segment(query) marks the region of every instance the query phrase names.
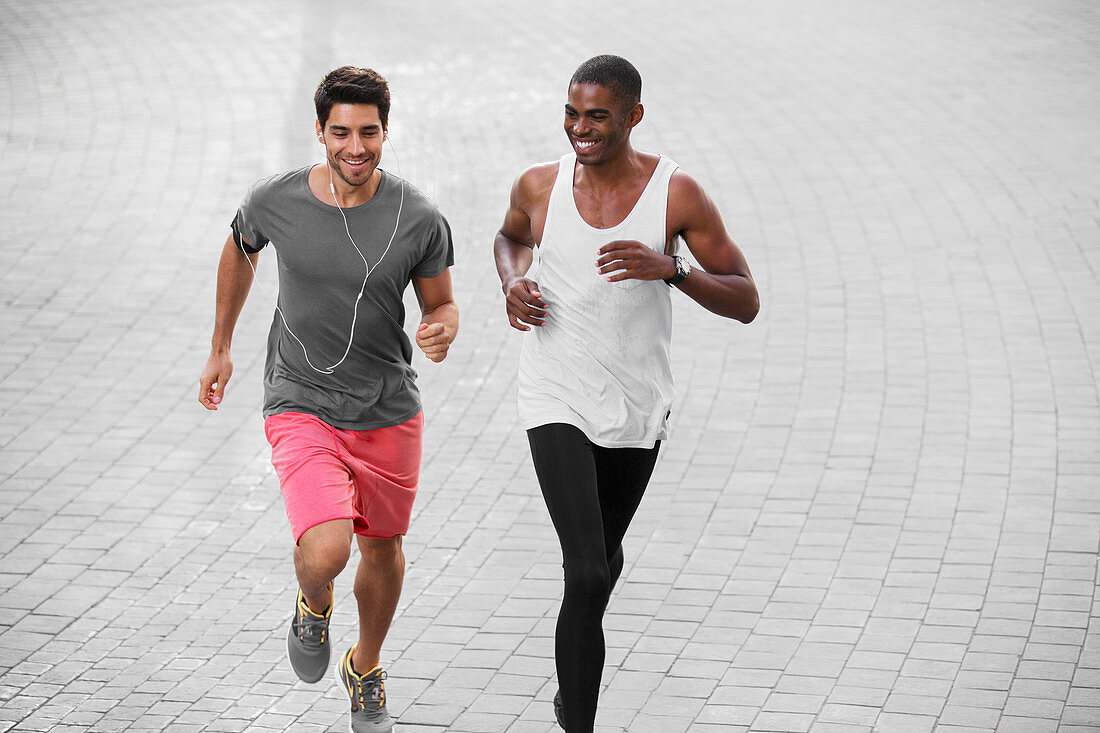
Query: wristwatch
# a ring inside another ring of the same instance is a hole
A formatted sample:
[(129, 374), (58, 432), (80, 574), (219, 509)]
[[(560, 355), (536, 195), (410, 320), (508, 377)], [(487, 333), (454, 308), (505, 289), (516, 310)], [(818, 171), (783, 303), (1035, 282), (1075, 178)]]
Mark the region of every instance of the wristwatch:
[(676, 266), (676, 275), (671, 278), (663, 280), (671, 287), (677, 285), (688, 277), (691, 271), (690, 263), (683, 257), (678, 255), (672, 255)]

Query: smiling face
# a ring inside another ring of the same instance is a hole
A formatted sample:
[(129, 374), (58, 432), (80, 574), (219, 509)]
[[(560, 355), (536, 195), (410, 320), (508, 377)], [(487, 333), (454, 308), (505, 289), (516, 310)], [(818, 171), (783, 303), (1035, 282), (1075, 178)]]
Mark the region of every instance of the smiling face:
[(569, 86), (568, 101), (565, 107), (564, 128), (579, 162), (584, 165), (597, 165), (615, 159), (628, 148), (630, 130), (640, 122), (643, 112), (641, 103), (627, 108), (608, 87), (591, 83), (576, 83)]
[(341, 104), (333, 105), (323, 131), (318, 121), (317, 130), (323, 137), (328, 163), (332, 171), (350, 186), (358, 187), (368, 182), (380, 162), (385, 130), (376, 105), (368, 104)]

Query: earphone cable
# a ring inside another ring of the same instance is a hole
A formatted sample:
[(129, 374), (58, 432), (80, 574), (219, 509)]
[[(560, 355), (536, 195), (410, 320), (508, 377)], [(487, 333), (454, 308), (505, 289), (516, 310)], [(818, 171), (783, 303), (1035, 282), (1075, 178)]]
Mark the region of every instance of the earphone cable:
[[(405, 191), (404, 179), (400, 177), (401, 169), (400, 162), (393, 144), (387, 139), (394, 156), (399, 172), (397, 179), (400, 189), (399, 205), (394, 228), (383, 252), (372, 268), (351, 234), (347, 218), (336, 196), (331, 168), (326, 157), (325, 163), (329, 173), (330, 183), (330, 192), (344, 224), (346, 234), (362, 260), (366, 270), (361, 287), (356, 297), (353, 307), (353, 315), (347, 348), (339, 360), (329, 367), (319, 368), (313, 364), (309, 357), (305, 344), (293, 331), (279, 304), (277, 295), (274, 299), (275, 309), (289, 334), (301, 347), (307, 364), (316, 372), (329, 375), (347, 359), (354, 339), (354, 331), (357, 320), (359, 302), (363, 297), (368, 279), (382, 262), (388, 253), (399, 229), (402, 214)], [(239, 243), (243, 250), (243, 234), (238, 213), (237, 224)], [(245, 258), (253, 272), (254, 280), (257, 280), (257, 271), (250, 258), (246, 254)], [(260, 289), (266, 293), (262, 285), (257, 282)]]

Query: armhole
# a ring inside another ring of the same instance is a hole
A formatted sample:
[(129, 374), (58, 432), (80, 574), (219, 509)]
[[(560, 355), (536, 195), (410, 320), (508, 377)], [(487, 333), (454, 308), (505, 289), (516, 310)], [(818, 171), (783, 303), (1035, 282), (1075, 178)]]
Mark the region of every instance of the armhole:
[(679, 169), (679, 165), (670, 159), (662, 156), (662, 165), (667, 160), (669, 169), (666, 173), (661, 174), (668, 177), (665, 182), (664, 215), (662, 225), (661, 237), (664, 242), (664, 254), (669, 255), (675, 255), (680, 253), (684, 242), (682, 235), (678, 232), (673, 234), (670, 238), (665, 236), (668, 230), (669, 203), (671, 195), (671, 179), (675, 172)]

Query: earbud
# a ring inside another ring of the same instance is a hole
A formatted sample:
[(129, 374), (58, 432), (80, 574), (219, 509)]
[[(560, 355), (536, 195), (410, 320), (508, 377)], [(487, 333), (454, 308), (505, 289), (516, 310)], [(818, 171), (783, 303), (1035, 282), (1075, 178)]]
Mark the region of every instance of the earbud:
[(323, 142), (323, 135), (319, 133), (317, 137), (317, 138), (319, 142)]

